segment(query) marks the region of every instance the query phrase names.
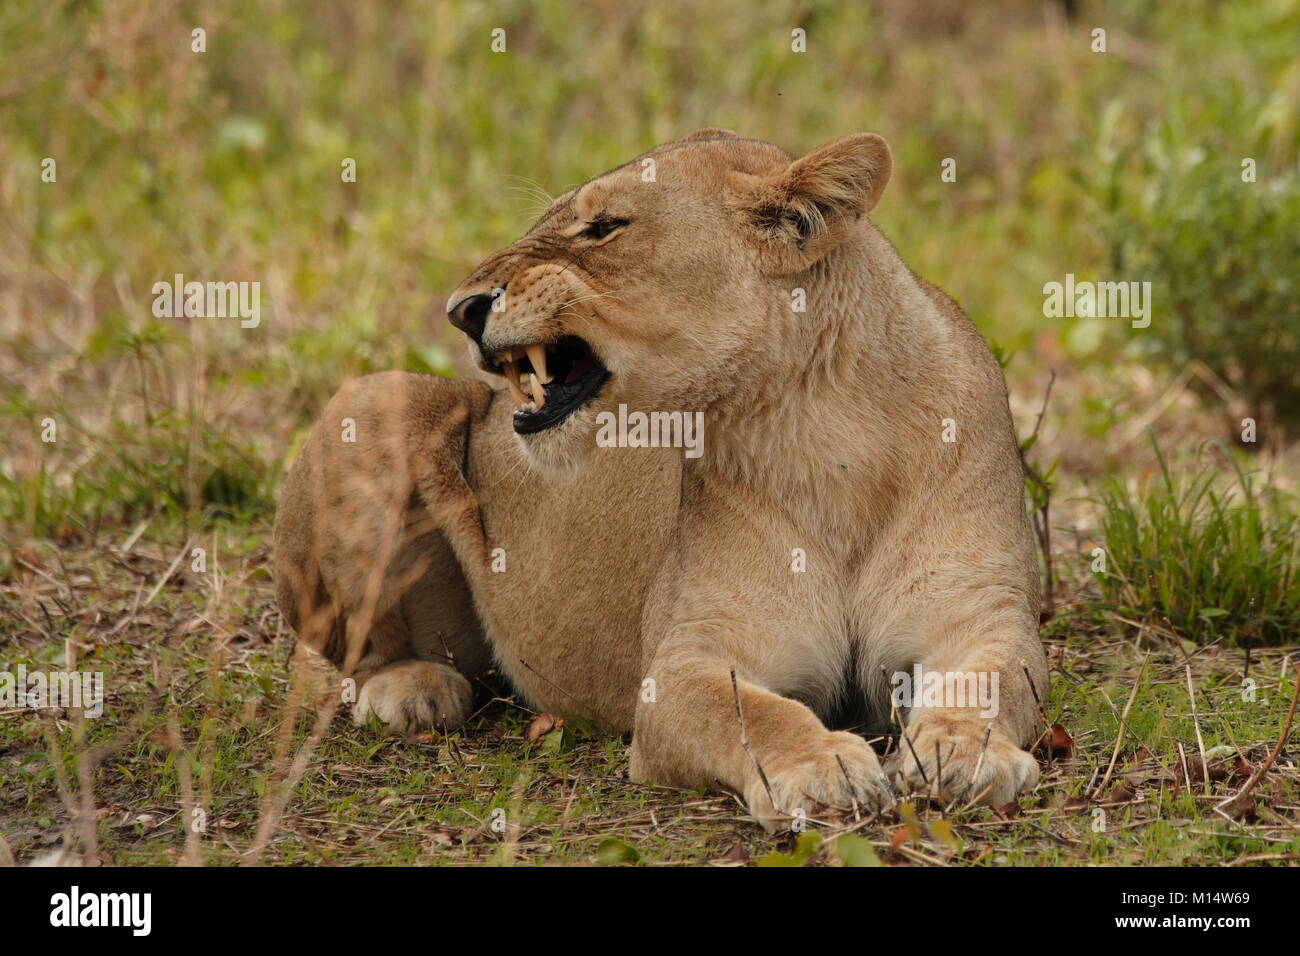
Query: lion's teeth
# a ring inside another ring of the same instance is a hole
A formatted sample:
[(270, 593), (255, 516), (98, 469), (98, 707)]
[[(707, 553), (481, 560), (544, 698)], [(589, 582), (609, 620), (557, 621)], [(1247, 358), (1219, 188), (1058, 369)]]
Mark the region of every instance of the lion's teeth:
[[(501, 351), (500, 368), (509, 388), (513, 401), (518, 409), (527, 413), (531, 413), (541, 409), (545, 402), (544, 384), (552, 380), (546, 373), (544, 345), (531, 345), (524, 348), (508, 348)], [(534, 370), (528, 374), (526, 383), (522, 379), (518, 363), (526, 354)]]
[(501, 366), (513, 400), (517, 407), (522, 407), (529, 399), (521, 387), (519, 371), (512, 354), (507, 354), (504, 358)]
[(539, 380), (544, 384), (550, 383), (551, 377), (547, 374), (546, 355), (545, 345), (533, 344), (525, 347), (526, 353)]

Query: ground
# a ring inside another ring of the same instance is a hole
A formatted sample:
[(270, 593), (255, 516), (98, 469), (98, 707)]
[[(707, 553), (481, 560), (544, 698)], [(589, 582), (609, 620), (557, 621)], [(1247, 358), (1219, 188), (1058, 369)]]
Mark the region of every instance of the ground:
[[(272, 601), (265, 528), (236, 540), (211, 540), (211, 573), (191, 573), (188, 542), (173, 538), (160, 546), (146, 528), (132, 541), (115, 532), (24, 553), (21, 573), (1, 591), (0, 628), (16, 636), (28, 668), (60, 669), (69, 642), (83, 669), (103, 669), (109, 694), (104, 718), (82, 721), (67, 712), (0, 711), (0, 832), (20, 863), (79, 841), (81, 811), (93, 806), (95, 852), (102, 863), (315, 864), (527, 863), (985, 865), (1022, 864), (1241, 864), (1300, 860), (1300, 777), (1290, 746), (1240, 807), (1216, 813), (1216, 805), (1241, 790), (1275, 745), (1295, 689), (1295, 652), (1243, 651), (1219, 647), (1188, 650), (1161, 637), (1112, 636), (1067, 609), (1046, 627), (1054, 681), (1044, 720), (1062, 727), (1052, 753), (1039, 749), (1043, 778), (1038, 790), (1010, 808), (946, 807), (915, 797), (884, 815), (809, 822), (802, 844), (795, 833), (765, 834), (731, 795), (645, 787), (627, 782), (627, 739), (594, 734), (571, 724), (526, 742), (533, 714), (514, 698), (484, 686), (480, 711), (453, 736), (398, 737), (338, 716), (313, 740), (313, 716), (303, 710), (286, 731), (290, 642)], [(1245, 667), (1257, 684), (1254, 702), (1241, 700)], [(1210, 753), (1208, 785), (1200, 771), (1201, 746)], [(1118, 718), (1135, 692), (1123, 734)], [(1196, 695), (1195, 718), (1188, 692), (1188, 672)], [(195, 805), (207, 815), (196, 832)]]

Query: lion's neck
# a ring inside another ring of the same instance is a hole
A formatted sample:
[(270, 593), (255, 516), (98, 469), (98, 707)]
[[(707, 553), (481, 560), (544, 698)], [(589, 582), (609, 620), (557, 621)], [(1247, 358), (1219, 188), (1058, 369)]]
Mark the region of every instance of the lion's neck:
[[(712, 470), (721, 481), (748, 485), (789, 501), (813, 496), (831, 523), (861, 519), (861, 498), (885, 500), (902, 470), (895, 463), (932, 432), (937, 436), (941, 417), (932, 397), (942, 393), (955, 346), (951, 328), (884, 238), (870, 228), (817, 264), (808, 275), (791, 278), (791, 285), (807, 289), (807, 311), (799, 314), (781, 306), (772, 313), (772, 336), (755, 360), (756, 373), (705, 413), (709, 446), (695, 467)], [(844, 498), (844, 515), (836, 512), (838, 498)]]

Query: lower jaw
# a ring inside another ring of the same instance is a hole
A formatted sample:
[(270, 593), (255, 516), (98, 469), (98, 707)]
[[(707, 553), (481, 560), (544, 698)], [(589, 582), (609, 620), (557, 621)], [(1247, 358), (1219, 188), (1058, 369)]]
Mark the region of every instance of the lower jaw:
[(539, 435), (558, 430), (574, 416), (583, 406), (577, 406), (565, 412), (561, 418), (546, 422), (531, 421), (535, 416), (523, 414), (519, 412), (515, 413), (513, 424), (514, 431), (520, 435)]
[[(560, 418), (553, 420), (542, 419), (541, 414), (523, 415), (516, 411), (513, 422), (513, 428), (518, 435), (541, 434), (559, 429), (593, 401), (603, 388), (610, 375), (606, 372), (595, 382), (579, 398), (573, 406), (565, 409)], [(547, 409), (544, 405), (542, 413)]]

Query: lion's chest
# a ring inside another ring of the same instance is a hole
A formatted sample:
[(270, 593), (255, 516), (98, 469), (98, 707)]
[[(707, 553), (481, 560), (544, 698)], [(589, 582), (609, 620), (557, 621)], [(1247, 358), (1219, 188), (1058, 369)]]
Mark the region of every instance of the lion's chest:
[(531, 704), (547, 711), (588, 716), (611, 730), (630, 730), (642, 673), (641, 614), (651, 579), (662, 558), (679, 503), (680, 450), (593, 448), (584, 470), (569, 480), (550, 479), (528, 468), (505, 419), (495, 417), (474, 441), (472, 482), (478, 495), (488, 544), (491, 569), (475, 595), (500, 667)]

